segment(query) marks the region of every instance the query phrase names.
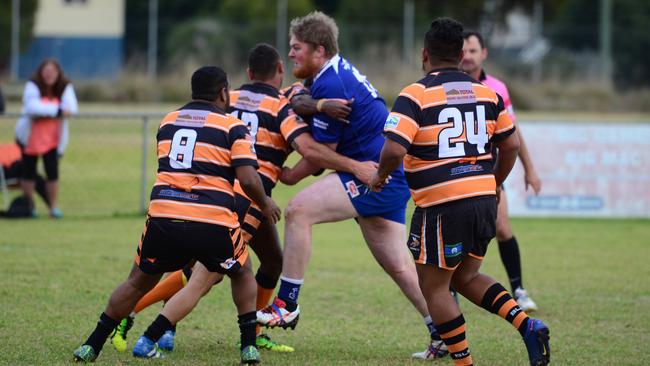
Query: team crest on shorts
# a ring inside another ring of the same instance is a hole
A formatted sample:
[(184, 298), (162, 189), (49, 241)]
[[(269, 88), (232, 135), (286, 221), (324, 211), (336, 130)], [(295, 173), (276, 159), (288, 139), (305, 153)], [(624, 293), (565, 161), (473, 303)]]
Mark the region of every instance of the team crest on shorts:
[(408, 241), (408, 245), (409, 249), (414, 250), (419, 248), (420, 246), (420, 236), (415, 234), (411, 234), (410, 236), (410, 240)]
[(445, 257), (454, 257), (458, 256), (462, 254), (463, 247), (463, 243), (459, 241), (459, 243), (449, 245), (445, 244), (444, 247), (444, 253)]
[(227, 270), (233, 267), (237, 262), (235, 259), (231, 258), (230, 258), (225, 261), (221, 263), (220, 264), (221, 267)]
[(360, 193), (356, 184), (353, 180), (352, 180), (345, 183), (347, 192), (350, 196), (352, 198), (354, 198), (360, 195)]

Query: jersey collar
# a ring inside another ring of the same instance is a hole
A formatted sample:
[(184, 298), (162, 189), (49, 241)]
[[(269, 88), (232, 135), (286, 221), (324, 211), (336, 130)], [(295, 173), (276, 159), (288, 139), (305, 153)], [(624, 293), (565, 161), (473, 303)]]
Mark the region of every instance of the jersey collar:
[(273, 86), (266, 83), (259, 82), (255, 82), (250, 84), (245, 84), (240, 87), (240, 90), (248, 90), (257, 93), (262, 93), (267, 95), (272, 96), (277, 98), (279, 95), (279, 91)]
[(481, 81), (481, 82), (485, 80), (486, 80), (487, 76), (484, 70), (482, 69), (481, 68), (481, 72), (479, 76), (479, 81)]
[(313, 81), (316, 81), (329, 67), (333, 67), (336, 73), (338, 73), (338, 65), (341, 58), (339, 54), (337, 53), (325, 63), (318, 73), (314, 76)]
[(446, 67), (444, 68), (437, 68), (430, 71), (429, 74), (437, 73), (445, 71), (458, 71), (460, 70), (456, 67)]
[(188, 103), (179, 109), (181, 110), (185, 109), (206, 110), (215, 113), (221, 114), (225, 114), (225, 112), (212, 103), (211, 103), (207, 101), (199, 100), (193, 100)]

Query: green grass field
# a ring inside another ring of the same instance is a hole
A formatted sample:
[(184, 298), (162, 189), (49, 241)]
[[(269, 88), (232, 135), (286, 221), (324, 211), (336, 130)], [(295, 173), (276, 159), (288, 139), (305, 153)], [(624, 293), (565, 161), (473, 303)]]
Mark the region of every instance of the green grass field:
[[(553, 360), (558, 365), (644, 365), (650, 362), (646, 347), (650, 339), (650, 270), (647, 266), (650, 226), (647, 221), (563, 220), (525, 220), (513, 221), (522, 246), (525, 281), (541, 309), (536, 315), (546, 321), (551, 328)], [(127, 275), (143, 221), (140, 217), (48, 220), (0, 221), (0, 364), (64, 364), (70, 362), (72, 350), (91, 332), (111, 290)], [(410, 353), (424, 348), (427, 335), (418, 315), (388, 278), (373, 261), (353, 222), (318, 226), (314, 236), (314, 253), (301, 296), (302, 319), (295, 331), (271, 331), (272, 336), (297, 348), (294, 354), (286, 355), (263, 353), (264, 362), (276, 365), (391, 365), (418, 364), (409, 360)], [(235, 313), (227, 286), (222, 284), (211, 291), (188, 318), (179, 325), (178, 348), (163, 364), (202, 364), (234, 365), (239, 360), (234, 344), (238, 338)], [(507, 323), (463, 300), (461, 304), (468, 320), (468, 335), (476, 365), (526, 365), (526, 353), (517, 333)], [(108, 344), (98, 361), (107, 364), (141, 364), (128, 354), (117, 354)], [(505, 277), (494, 245), (487, 256), (484, 271), (504, 281)], [(155, 306), (141, 313), (132, 332), (131, 342), (143, 331), (159, 309)], [(450, 359), (435, 363), (451, 365)]]
[[(70, 148), (62, 164), (61, 206), (67, 217), (59, 221), (47, 220), (40, 204), (41, 219), (32, 220), (0, 221), (0, 365), (70, 364), (72, 351), (89, 335), (112, 289), (127, 276), (144, 220), (138, 210), (140, 153), (138, 122), (81, 121), (73, 127)], [(525, 284), (541, 309), (535, 315), (550, 325), (553, 365), (650, 365), (650, 357), (646, 348), (650, 341), (650, 220), (514, 219), (513, 225), (521, 246)], [(419, 316), (373, 260), (353, 221), (317, 226), (314, 231), (314, 252), (301, 295), (302, 318), (295, 331), (272, 330), (269, 335), (296, 348), (293, 354), (262, 353), (263, 363), (271, 365), (419, 365), (409, 359), (412, 352), (424, 350), (428, 336)], [(178, 327), (177, 350), (162, 361), (136, 361), (129, 353), (117, 354), (108, 343), (98, 360), (101, 364), (168, 364), (191, 365), (201, 364), (234, 365), (238, 363), (236, 314), (227, 281), (214, 288)], [(461, 305), (468, 323), (467, 334), (476, 365), (527, 365), (526, 350), (516, 331), (509, 324), (462, 299)], [(482, 270), (502, 281), (506, 281), (496, 245), (492, 245)], [(131, 346), (161, 307), (154, 306), (140, 314), (129, 339)], [(299, 187), (279, 187), (273, 195), (282, 208)], [(434, 362), (438, 365), (451, 365), (449, 358)], [(154, 165), (149, 165), (149, 180), (154, 177)], [(152, 143), (150, 158), (154, 161)]]

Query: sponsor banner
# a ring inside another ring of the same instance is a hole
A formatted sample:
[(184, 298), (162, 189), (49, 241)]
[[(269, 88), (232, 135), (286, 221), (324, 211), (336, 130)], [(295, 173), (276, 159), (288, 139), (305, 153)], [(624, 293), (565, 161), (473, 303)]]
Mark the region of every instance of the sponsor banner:
[(525, 190), (523, 165), (518, 161), (505, 184), (508, 197), (510, 214), (515, 216), (604, 217), (650, 217), (650, 123), (565, 123), (538, 121), (518, 123), (521, 127), (531, 157), (542, 182), (542, 192), (536, 197), (531, 189)]

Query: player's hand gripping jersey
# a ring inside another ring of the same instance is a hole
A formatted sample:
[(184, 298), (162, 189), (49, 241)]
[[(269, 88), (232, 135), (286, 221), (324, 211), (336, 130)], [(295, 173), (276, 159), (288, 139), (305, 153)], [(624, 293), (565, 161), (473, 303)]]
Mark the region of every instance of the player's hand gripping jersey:
[(252, 139), (247, 128), (240, 120), (225, 113), (207, 102), (191, 102), (179, 110), (168, 114), (162, 121), (157, 135), (158, 167), (157, 179), (151, 193), (151, 200), (148, 214), (152, 217), (163, 217), (215, 224), (231, 228), (239, 227), (234, 205), (234, 195), (235, 167), (246, 165), (258, 167)]
[[(312, 116), (312, 134), (315, 140), (322, 143), (337, 143), (336, 152), (359, 161), (378, 161), (384, 143), (383, 126), (388, 114), (384, 101), (373, 86), (355, 67), (337, 54), (327, 62), (313, 80), (308, 80), (309, 89), (314, 99), (354, 99), (352, 110), (347, 123), (328, 117), (324, 112)], [(382, 192), (373, 192), (351, 174), (340, 172), (338, 174), (357, 212), (363, 217), (378, 216), (401, 223), (405, 223), (405, 210), (408, 199), (408, 189), (401, 164), (391, 175), (391, 179)]]
[(412, 196), (417, 206), (427, 207), (466, 198), (487, 195), (495, 195), (495, 180), (493, 172), (491, 149), (493, 142), (502, 140), (514, 132), (515, 128), (504, 106), (502, 98), (491, 89), (456, 69), (443, 69), (434, 71), (419, 81), (410, 85), (402, 90), (385, 124), (385, 136), (403, 145), (408, 151), (404, 161), (404, 169)]
[(336, 55), (328, 61), (314, 78), (309, 87), (310, 93), (314, 99), (340, 99), (345, 100), (354, 99), (352, 106), (352, 111), (348, 119), (350, 123), (346, 123), (332, 118), (323, 113), (315, 114), (312, 119), (312, 133), (315, 140), (322, 143), (337, 143), (336, 152), (359, 161), (378, 160), (384, 140), (382, 135), (383, 123), (388, 113), (384, 101), (368, 80), (355, 67), (342, 57)]

